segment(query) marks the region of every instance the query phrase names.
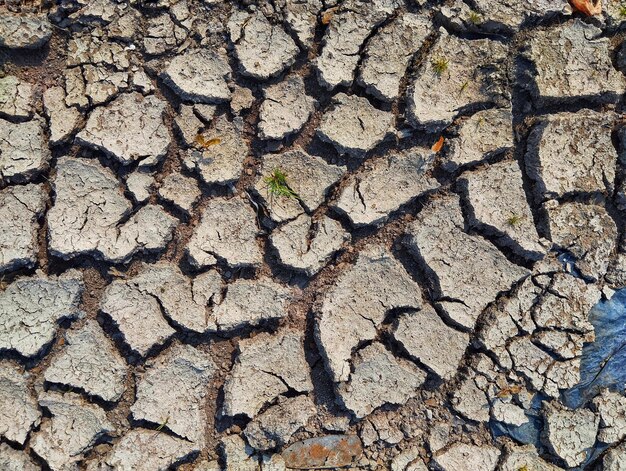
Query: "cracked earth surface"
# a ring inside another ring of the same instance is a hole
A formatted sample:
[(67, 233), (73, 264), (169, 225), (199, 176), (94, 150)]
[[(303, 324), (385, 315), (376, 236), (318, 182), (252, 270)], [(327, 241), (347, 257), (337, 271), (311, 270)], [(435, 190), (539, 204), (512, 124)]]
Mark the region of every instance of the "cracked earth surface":
[[(626, 130), (622, 117), (626, 87), (626, 3), (604, 0), (602, 14), (592, 18), (572, 13), (565, 0), (67, 0), (33, 5), (26, 1), (6, 0), (0, 8), (0, 470), (89, 470), (280, 471), (290, 469), (479, 471), (626, 470), (626, 398), (623, 381), (606, 382), (602, 369), (620, 356), (624, 342), (606, 354), (597, 376), (605, 387), (586, 388), (589, 346), (612, 335), (589, 314), (626, 286)], [(270, 191), (278, 170), (284, 177), (283, 194)]]

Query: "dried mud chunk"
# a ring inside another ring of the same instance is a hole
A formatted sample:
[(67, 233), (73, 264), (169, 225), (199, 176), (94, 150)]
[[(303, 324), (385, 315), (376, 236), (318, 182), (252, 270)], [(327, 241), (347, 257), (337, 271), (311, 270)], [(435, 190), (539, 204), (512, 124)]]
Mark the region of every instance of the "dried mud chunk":
[(172, 140), (162, 117), (167, 104), (155, 96), (144, 97), (138, 93), (134, 92), (121, 95), (105, 107), (100, 107), (92, 111), (85, 127), (76, 137), (76, 142), (104, 152), (124, 165), (139, 161), (140, 166), (157, 164), (165, 155)]
[(0, 15), (0, 46), (12, 49), (37, 49), (43, 47), (49, 40), (52, 34), (52, 26), (45, 16), (25, 15), (24, 14), (16, 15), (4, 13)]
[(250, 266), (259, 266), (263, 261), (263, 254), (256, 240), (259, 230), (257, 226), (257, 215), (247, 201), (239, 197), (235, 197), (230, 199), (218, 198), (210, 200), (204, 211), (200, 222), (187, 246), (190, 263), (196, 267), (205, 267), (215, 264), (218, 257), (233, 267)]
[(0, 79), (0, 116), (21, 119), (27, 119), (31, 117), (33, 113), (33, 89), (32, 85), (23, 81), (12, 75), (8, 75)]
[(360, 253), (355, 264), (344, 271), (324, 296), (322, 305), (315, 326), (315, 337), (325, 359), (327, 368), (335, 382), (347, 381), (350, 376), (350, 360), (354, 349), (363, 342), (374, 339), (377, 334), (377, 329), (383, 322), (388, 312), (393, 309), (402, 308), (419, 309), (422, 305), (422, 296), (420, 288), (412, 279), (402, 266), (385, 247), (373, 246)]
[(127, 70), (130, 66), (129, 58), (130, 54), (123, 44), (108, 40), (106, 37), (99, 37), (88, 33), (80, 35), (75, 35), (68, 40), (66, 65), (69, 67), (88, 64), (95, 65), (105, 65), (110, 66), (117, 70)]
[(183, 43), (188, 35), (188, 31), (174, 22), (171, 16), (167, 13), (162, 14), (148, 19), (143, 40), (143, 44), (145, 52), (150, 55), (160, 55), (173, 50)]
[(459, 443), (455, 443), (445, 451), (436, 455), (432, 460), (444, 471), (473, 471), (479, 469), (482, 471), (495, 471), (501, 453), (498, 448), (491, 446), (484, 446), (470, 445)]
[(453, 393), (452, 400), (452, 405), (455, 411), (470, 420), (478, 422), (488, 422), (490, 418), (489, 410), (490, 406), (487, 396), (483, 390), (478, 386), (475, 377), (471, 376), (463, 379)]
[(47, 195), (43, 185), (28, 184), (28, 185), (10, 186), (0, 191), (0, 221), (4, 221), (0, 228), (0, 273), (21, 268), (30, 268), (36, 265), (38, 248), (37, 235), (39, 227), (38, 220), (45, 210)]
[(0, 446), (0, 468), (4, 471), (40, 471), (41, 467), (35, 463), (26, 451), (16, 450), (5, 443), (1, 443)]
[(44, 122), (42, 118), (37, 117), (29, 121), (20, 123), (14, 123), (0, 119), (0, 178), (14, 180), (27, 181), (31, 180), (47, 166), (51, 156), (44, 133)]
[(179, 209), (188, 215), (192, 209), (194, 204), (201, 195), (201, 191), (196, 180), (193, 178), (185, 176), (179, 173), (172, 173), (163, 180), (158, 192), (159, 196), (164, 200), (175, 205)]
[(188, 345), (178, 345), (148, 362), (145, 372), (138, 379), (136, 399), (130, 409), (135, 420), (145, 420), (158, 425), (166, 422), (166, 427), (177, 435), (201, 446), (205, 443), (206, 425), (204, 402), (209, 390), (209, 384), (217, 367), (208, 355)]
[(608, 451), (605, 455), (602, 462), (604, 471), (621, 471), (626, 468), (626, 443), (623, 443), (618, 446)]
[(609, 38), (601, 37), (602, 31), (598, 28), (577, 19), (566, 24), (535, 32), (529, 39), (525, 54), (534, 66), (533, 77), (528, 77), (529, 86), (540, 102), (552, 100), (587, 97), (614, 102), (623, 94), (626, 82), (623, 76), (612, 65)]
[(391, 213), (424, 193), (436, 188), (440, 185), (430, 174), (433, 168), (434, 155), (430, 150), (423, 148), (414, 148), (407, 151), (390, 154), (384, 157), (371, 161), (366, 162), (362, 171), (351, 177), (333, 207), (338, 211), (347, 215), (354, 226), (362, 226), (372, 224), (380, 224), (386, 221)]
[(127, 367), (125, 362), (110, 340), (106, 336), (97, 322), (89, 319), (82, 328), (74, 331), (70, 330), (65, 333), (65, 343), (63, 349), (53, 357), (49, 367), (45, 370), (44, 377), (46, 381), (65, 385), (75, 388), (79, 388), (91, 395), (97, 396), (107, 401), (117, 401), (124, 392)]
[(71, 137), (73, 133), (77, 130), (81, 116), (81, 113), (75, 108), (66, 106), (66, 94), (63, 87), (57, 86), (49, 88), (44, 92), (43, 97), (44, 108), (49, 120), (50, 140), (49, 138), (50, 145), (56, 145), (68, 141)]
[(354, 157), (358, 157), (372, 149), (384, 140), (393, 127), (394, 117), (392, 113), (379, 110), (370, 104), (366, 98), (340, 93), (333, 97), (333, 103), (330, 110), (326, 111), (322, 118), (317, 134), (323, 140), (330, 143), (341, 153), (347, 153)]
[(306, 48), (310, 48), (313, 44), (317, 22), (317, 17), (323, 6), (323, 0), (309, 0), (305, 1), (299, 0), (279, 0), (275, 3), (282, 8), (285, 19), (290, 28), (295, 34), (300, 44)]
[(375, 409), (385, 404), (403, 405), (407, 400), (415, 395), (426, 378), (426, 374), (415, 365), (407, 361), (396, 357), (381, 344), (376, 342), (360, 351), (356, 354), (348, 381), (341, 384), (337, 390), (341, 403), (358, 418), (366, 417)]
[(508, 50), (502, 43), (488, 39), (468, 40), (449, 35), (442, 29), (441, 34), (423, 64), (419, 68), (414, 82), (409, 91), (408, 100), (408, 116), (413, 125), (422, 126), (430, 130), (438, 130), (450, 124), (456, 116), (465, 110), (494, 105), (504, 107), (510, 104), (510, 93), (507, 87), (508, 79), (507, 61), (508, 57)]
[[(434, 200), (418, 214), (416, 221), (409, 226), (407, 237), (404, 243), (411, 253), (436, 277), (433, 282), (439, 304), (450, 319), (468, 329), (473, 329), (478, 316), (487, 305), (496, 299), (498, 293), (510, 290), (513, 284), (528, 275), (527, 270), (508, 261), (501, 252), (489, 242), (481, 237), (464, 233), (464, 222), (457, 196), (450, 195)], [(474, 260), (469, 265), (466, 260)]]
[[(6, 439), (23, 445), (31, 429), (40, 423), (41, 414), (37, 402), (32, 396), (27, 384), (28, 374), (21, 371), (21, 369), (9, 363), (2, 363), (0, 367), (0, 435)], [(3, 453), (0, 449), (0, 464)]]
[(559, 113), (540, 119), (531, 132), (525, 159), (527, 173), (535, 182), (535, 190), (537, 197), (542, 199), (560, 197), (570, 193), (589, 192), (599, 192), (612, 195), (616, 164), (618, 157), (617, 152), (612, 143), (611, 132), (617, 117), (614, 113), (599, 113), (589, 110), (582, 110), (576, 113)]
[(302, 393), (311, 391), (313, 387), (309, 374), (309, 367), (305, 359), (302, 343), (303, 335), (294, 331), (283, 331), (276, 334), (269, 334), (263, 333), (249, 339), (244, 339), (239, 342), (239, 353), (230, 374), (224, 386), (224, 402), (223, 413), (228, 416), (243, 414), (252, 418), (259, 412), (264, 405), (290, 389)]
[(500, 466), (502, 471), (518, 471), (526, 466), (530, 470), (536, 469), (538, 471), (559, 471), (562, 469), (540, 458), (535, 447), (532, 445), (527, 445), (525, 446), (507, 446), (505, 456)]
[(161, 74), (162, 79), (184, 100), (200, 103), (215, 103), (229, 100), (231, 95), (228, 85), (231, 73), (227, 58), (214, 51), (202, 49), (189, 50), (182, 54), (174, 57), (166, 68)]
[(82, 275), (75, 271), (69, 271), (58, 277), (54, 276), (47, 277), (42, 274), (29, 277), (22, 277), (11, 283), (5, 290), (0, 292), (0, 350), (14, 350), (26, 357), (32, 357), (38, 354), (43, 347), (52, 342), (58, 326), (57, 323), (64, 318), (71, 319), (78, 317), (80, 313), (78, 308), (83, 288)]
[(593, 405), (600, 418), (598, 438), (602, 443), (612, 444), (621, 441), (626, 435), (626, 399), (623, 395), (607, 390), (603, 390), (593, 401)]
[(260, 471), (259, 462), (259, 456), (254, 454), (254, 449), (247, 445), (241, 436), (237, 435), (230, 435), (225, 437), (221, 441), (220, 446), (223, 459), (226, 465), (226, 470), (241, 471)]

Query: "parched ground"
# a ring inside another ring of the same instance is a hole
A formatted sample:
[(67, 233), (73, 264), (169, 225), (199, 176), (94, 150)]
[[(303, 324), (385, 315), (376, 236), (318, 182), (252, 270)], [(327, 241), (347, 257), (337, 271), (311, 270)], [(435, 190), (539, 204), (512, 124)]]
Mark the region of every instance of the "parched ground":
[(626, 49), (622, 45), (626, 3), (604, 0), (601, 15), (586, 18), (563, 0), (60, 0), (51, 5), (5, 0), (0, 17), (0, 470), (233, 470), (338, 469), (410, 471), (548, 471), (560, 469), (626, 470), (626, 401), (623, 384), (580, 390), (583, 348), (595, 340), (590, 310), (626, 285), (626, 194), (623, 98), (626, 87)]

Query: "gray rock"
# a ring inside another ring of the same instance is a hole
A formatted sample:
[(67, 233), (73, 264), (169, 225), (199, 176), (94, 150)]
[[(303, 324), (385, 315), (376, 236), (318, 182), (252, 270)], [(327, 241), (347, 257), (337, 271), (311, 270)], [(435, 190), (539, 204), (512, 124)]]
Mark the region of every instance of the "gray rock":
[(560, 25), (540, 31), (530, 37), (524, 53), (532, 63), (536, 72), (533, 72), (534, 82), (529, 76), (528, 85), (541, 103), (549, 100), (588, 97), (611, 101), (615, 101), (623, 94), (626, 83), (623, 76), (612, 65), (609, 38), (603, 37), (600, 28), (577, 19), (564, 25)]
[(166, 422), (166, 427), (179, 436), (197, 444), (202, 448), (206, 438), (206, 412), (204, 406), (209, 389), (209, 383), (216, 370), (216, 366), (208, 355), (188, 345), (176, 345), (165, 353), (156, 358), (150, 360), (147, 364), (145, 373), (138, 376), (136, 399), (130, 410), (134, 419), (148, 421), (158, 425)]
[(600, 395), (596, 396), (593, 400), (593, 405), (600, 418), (598, 438), (602, 443), (613, 444), (622, 441), (626, 434), (626, 398), (621, 394), (607, 390), (603, 390)]
[(53, 206), (48, 213), (48, 225), (49, 249), (51, 253), (67, 260), (82, 254), (91, 253), (106, 260), (118, 262), (126, 260), (138, 251), (155, 251), (163, 248), (171, 239), (177, 220), (158, 206), (148, 205), (141, 208), (125, 222), (121, 222), (131, 213), (131, 203), (123, 196), (119, 181), (110, 170), (93, 161), (66, 157), (58, 160), (56, 177), (53, 183), (55, 198)]
[(43, 185), (26, 184), (22, 185), (10, 186), (0, 191), (0, 220), (6, 222), (0, 226), (0, 273), (21, 268), (32, 268), (37, 263), (39, 219), (42, 215), (46, 206), (47, 195)]
[(86, 402), (78, 395), (70, 393), (63, 394), (54, 392), (40, 394), (39, 404), (50, 412), (52, 418), (43, 422), (39, 430), (32, 438), (30, 444), (33, 451), (47, 462), (53, 471), (77, 469), (77, 463), (83, 459), (82, 454), (91, 449), (102, 436), (114, 431), (113, 425), (109, 422), (103, 409), (99, 407)]
[(243, 439), (238, 435), (229, 435), (221, 439), (220, 447), (222, 455), (226, 464), (225, 471), (261, 471), (258, 456), (254, 454), (254, 449), (247, 445)]
[(157, 164), (166, 154), (171, 141), (171, 138), (162, 117), (166, 107), (166, 103), (155, 96), (144, 97), (138, 93), (134, 92), (121, 95), (105, 107), (100, 107), (92, 111), (85, 127), (76, 137), (76, 142), (103, 152), (125, 165), (139, 161), (140, 166)]
[(40, 471), (41, 467), (36, 464), (25, 451), (15, 450), (5, 443), (1, 443), (0, 446), (0, 469), (7, 471)]
[[(457, 196), (449, 195), (434, 200), (419, 213), (416, 220), (409, 227), (405, 245), (435, 278), (433, 282), (439, 305), (450, 319), (468, 329), (473, 329), (477, 319), (484, 308), (495, 299), (500, 292), (510, 290), (512, 285), (528, 274), (527, 270), (510, 262), (491, 243), (480, 237), (464, 233), (464, 222)], [(466, 260), (474, 260), (469, 265)]]
[(153, 430), (139, 429), (133, 429), (128, 432), (113, 447), (105, 462), (114, 469), (126, 469), (136, 471), (165, 471), (195, 452), (199, 452), (199, 447), (194, 443), (171, 436), (166, 433), (160, 433)]
[(268, 278), (260, 278), (256, 280), (239, 279), (225, 286), (225, 293), (222, 300), (213, 308), (212, 317), (215, 321), (218, 330), (227, 331), (249, 326), (255, 327), (265, 321), (281, 319), (287, 315), (287, 304), (292, 298), (290, 289), (274, 282)]
[(0, 119), (0, 178), (12, 180), (31, 180), (46, 167), (51, 157), (47, 141), (44, 134), (44, 120), (38, 117), (29, 121), (20, 123), (14, 123)]
[(541, 243), (534, 222), (533, 215), (527, 202), (521, 171), (516, 161), (503, 161), (477, 171), (464, 173), (460, 181), (467, 195), (469, 221), (471, 225), (479, 227), (485, 234), (497, 237), (501, 244), (510, 248), (518, 255), (533, 260), (542, 259), (547, 250)]
[(460, 443), (455, 443), (442, 452), (433, 457), (434, 463), (443, 471), (473, 471), (479, 469), (482, 471), (495, 471), (501, 452), (497, 447), (487, 445), (483, 446), (471, 445)]
[(258, 79), (265, 80), (279, 74), (294, 63), (299, 49), (292, 39), (281, 26), (270, 23), (260, 9), (251, 14), (238, 10), (231, 15), (227, 26), (231, 41), (234, 45), (236, 56), (240, 64), (241, 74)]
[(260, 121), (258, 125), (259, 135), (262, 139), (281, 139), (300, 130), (308, 120), (315, 110), (316, 100), (310, 97), (306, 93), (303, 79), (298, 75), (291, 75), (285, 80), (264, 89), (264, 99), (259, 111), (259, 117)]
[(568, 467), (574, 467), (583, 463), (587, 456), (587, 450), (595, 444), (599, 423), (599, 418), (590, 410), (581, 408), (576, 410), (570, 410), (555, 401), (543, 403), (543, 414), (545, 426), (543, 439), (546, 445), (550, 447), (554, 454), (564, 461)]
[(617, 232), (615, 223), (603, 207), (572, 202), (559, 205), (554, 202), (544, 204), (548, 212), (550, 236), (553, 243), (560, 248), (566, 250), (576, 258), (575, 267), (586, 277), (596, 280), (601, 278), (607, 272), (610, 255), (614, 250), (616, 243)]
[(373, 1), (349, 0), (341, 3), (337, 11), (331, 13), (330, 20), (322, 41), (322, 51), (315, 63), (318, 73), (320, 84), (330, 90), (338, 86), (348, 86), (352, 83), (359, 59), (362, 46), (372, 31), (390, 16), (402, 3), (396, 0), (377, 0)]
[(507, 49), (502, 43), (488, 39), (468, 40), (449, 35), (442, 29), (439, 37), (425, 60), (418, 70), (414, 82), (409, 91), (408, 98), (408, 117), (414, 126), (422, 126), (432, 131), (440, 130), (450, 124), (459, 113), (468, 109), (495, 105), (501, 107), (510, 106), (510, 93), (508, 89)]
[(216, 51), (205, 49), (193, 49), (176, 56), (172, 59), (166, 69), (162, 72), (161, 77), (164, 81), (170, 87), (184, 100), (200, 103), (215, 103), (230, 100), (230, 91), (228, 87), (231, 71), (227, 58)]
[(292, 435), (307, 423), (310, 418), (316, 414), (316, 408), (314, 402), (307, 396), (297, 396), (297, 397), (285, 399), (281, 401), (253, 419), (246, 427), (244, 433), (248, 441), (252, 447), (258, 450), (266, 450), (277, 447), (281, 447), (288, 442)]
[(449, 140), (449, 151), (442, 165), (447, 171), (453, 171), (464, 165), (478, 162), (488, 157), (513, 148), (514, 142), (511, 108), (499, 109), (480, 110), (461, 123), (458, 136)]
[(609, 450), (605, 455), (602, 461), (604, 471), (623, 471), (626, 467), (626, 443), (623, 443), (618, 446), (614, 448)]
[[(299, 148), (279, 154), (268, 154), (263, 157), (259, 178), (255, 184), (254, 189), (268, 210), (270, 218), (277, 222), (281, 222), (294, 219), (306, 211), (310, 213), (316, 210), (324, 201), (331, 186), (337, 183), (346, 171), (344, 167), (328, 164), (320, 157), (310, 155)], [(298, 195), (298, 199), (273, 195), (268, 189), (267, 180), (273, 177), (277, 169), (285, 175), (288, 187)]]
[(8, 75), (0, 79), (0, 116), (21, 119), (27, 119), (31, 117), (33, 113), (34, 98), (32, 85), (12, 75)]
[(187, 247), (190, 263), (198, 268), (212, 265), (216, 263), (218, 257), (233, 267), (250, 266), (259, 266), (263, 261), (263, 254), (256, 238), (259, 233), (257, 225), (257, 216), (251, 206), (242, 197), (234, 197), (230, 199), (218, 198), (210, 200), (204, 209), (201, 220), (189, 242)]
[(385, 404), (403, 405), (408, 399), (414, 396), (426, 378), (426, 374), (415, 365), (407, 361), (396, 357), (381, 344), (376, 342), (357, 352), (348, 381), (340, 385), (337, 390), (341, 403), (359, 419), (368, 415), (375, 409)]
[(68, 141), (78, 128), (81, 117), (81, 113), (75, 108), (66, 106), (66, 95), (63, 87), (57, 86), (49, 88), (44, 92), (43, 97), (44, 108), (49, 121), (50, 136), (49, 141), (50, 145), (56, 145)]
[(91, 395), (100, 397), (106, 401), (118, 401), (125, 390), (125, 384), (127, 368), (125, 362), (112, 343), (106, 336), (97, 322), (89, 319), (82, 328), (74, 331), (70, 330), (65, 333), (65, 341), (63, 349), (53, 357), (51, 363), (44, 373), (44, 379), (49, 382), (61, 384), (75, 388), (79, 388)]
[(354, 349), (364, 342), (374, 339), (377, 335), (377, 328), (381, 326), (388, 312), (393, 309), (404, 308), (418, 309), (422, 307), (422, 296), (420, 288), (387, 249), (381, 246), (371, 246), (360, 253), (355, 264), (341, 273), (331, 288), (325, 293), (315, 326), (315, 338), (325, 359), (327, 368), (335, 382), (348, 381), (350, 374), (350, 360)]
[[(0, 367), (0, 435), (6, 439), (23, 445), (31, 429), (39, 425), (41, 417), (37, 402), (32, 396), (27, 383), (29, 375), (16, 366), (10, 363), (2, 363)], [(3, 454), (0, 450), (0, 464)]]
[(455, 375), (469, 342), (469, 336), (446, 325), (431, 306), (425, 305), (423, 309), (417, 312), (403, 313), (394, 324), (393, 335), (409, 354), (431, 369), (439, 376), (444, 379), (449, 379)]
[(53, 341), (59, 320), (76, 318), (81, 313), (78, 309), (83, 288), (82, 275), (75, 271), (69, 271), (60, 276), (52, 276), (48, 277), (42, 274), (20, 278), (8, 285), (4, 291), (0, 291), (0, 350), (14, 350), (26, 357), (32, 357), (38, 354), (43, 347)]
[(347, 153), (354, 157), (360, 156), (380, 144), (393, 129), (394, 117), (392, 113), (379, 110), (370, 104), (367, 99), (353, 95), (349, 96), (343, 93), (339, 93), (333, 97), (333, 101), (330, 109), (326, 111), (322, 118), (317, 134), (323, 140), (330, 143), (341, 153)]
[(335, 253), (350, 239), (350, 235), (344, 230), (339, 222), (324, 216), (314, 221), (310, 216), (303, 214), (292, 221), (286, 223), (273, 231), (270, 237), (270, 242), (277, 252), (281, 263), (294, 269), (304, 271), (308, 276), (312, 276), (324, 267)]
[(24, 14), (16, 15), (5, 13), (0, 15), (0, 46), (12, 49), (38, 49), (44, 46), (49, 40), (52, 34), (52, 26), (45, 16), (40, 16)]
[(126, 177), (126, 183), (127, 189), (137, 203), (142, 203), (147, 201), (151, 195), (151, 189), (155, 182), (153, 173), (144, 169), (139, 169)]
[(194, 178), (187, 177), (179, 173), (172, 173), (163, 180), (158, 190), (159, 196), (165, 201), (172, 204), (185, 213), (189, 214), (191, 211), (195, 202), (200, 198), (201, 192), (197, 182)]
[(207, 145), (198, 145), (199, 149), (187, 151), (183, 158), (183, 165), (188, 169), (197, 172), (205, 183), (226, 185), (237, 181), (241, 174), (243, 163), (249, 152), (248, 144), (243, 138), (241, 129), (231, 122), (224, 116), (219, 116), (210, 131), (203, 133), (203, 138)]
[(333, 207), (338, 211), (347, 215), (354, 226), (362, 226), (372, 224), (381, 224), (388, 220), (389, 214), (423, 194), (438, 187), (437, 180), (430, 176), (433, 167), (434, 155), (431, 151), (424, 148), (414, 148), (407, 151), (396, 153), (390, 153), (383, 157), (365, 162), (360, 171), (349, 178), (340, 195)]
[(612, 195), (615, 170), (618, 154), (612, 143), (611, 132), (617, 116), (613, 113), (600, 113), (589, 110), (582, 110), (576, 113), (559, 113), (540, 118), (530, 134), (525, 159), (528, 176), (535, 181), (535, 191), (539, 199), (556, 198), (570, 193), (599, 192)]
[(379, 99), (390, 102), (396, 100), (399, 95), (401, 82), (411, 59), (422, 46), (426, 38), (432, 31), (432, 25), (428, 17), (405, 12), (381, 28), (371, 40), (367, 42), (358, 80), (359, 84), (365, 87), (367, 92)]
[(303, 345), (303, 334), (293, 331), (285, 330), (273, 335), (265, 333), (260, 334), (248, 339), (239, 340), (238, 356), (224, 386), (224, 401), (223, 412), (227, 417), (242, 414), (252, 418), (269, 402), (290, 389), (301, 393), (310, 392), (314, 388), (309, 375), (309, 367), (305, 359)]

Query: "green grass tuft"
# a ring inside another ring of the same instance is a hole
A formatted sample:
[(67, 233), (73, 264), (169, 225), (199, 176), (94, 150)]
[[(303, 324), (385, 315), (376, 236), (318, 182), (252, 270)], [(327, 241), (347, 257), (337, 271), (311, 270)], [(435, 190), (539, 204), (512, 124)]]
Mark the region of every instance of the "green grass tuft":
[(448, 59), (441, 57), (432, 60), (432, 64), (433, 70), (436, 75), (440, 77), (447, 71), (449, 67), (449, 63)]
[(514, 227), (520, 224), (523, 218), (521, 216), (514, 214), (507, 219), (507, 224), (512, 227)]
[(263, 179), (270, 197), (282, 197), (295, 199), (299, 198), (298, 194), (290, 188), (287, 182), (287, 175), (283, 171), (276, 167), (269, 176)]
[(477, 12), (473, 11), (471, 11), (468, 18), (469, 22), (475, 25), (481, 23), (481, 17)]

